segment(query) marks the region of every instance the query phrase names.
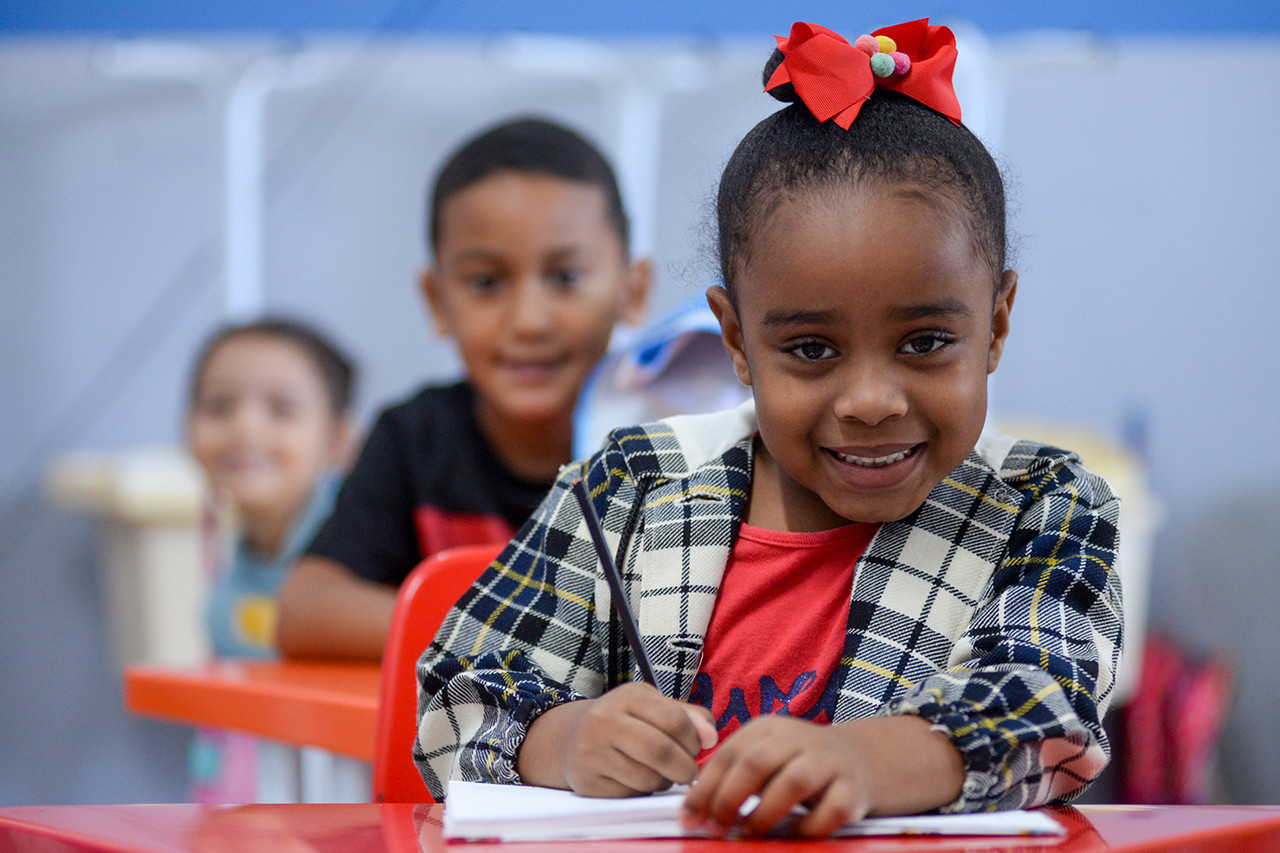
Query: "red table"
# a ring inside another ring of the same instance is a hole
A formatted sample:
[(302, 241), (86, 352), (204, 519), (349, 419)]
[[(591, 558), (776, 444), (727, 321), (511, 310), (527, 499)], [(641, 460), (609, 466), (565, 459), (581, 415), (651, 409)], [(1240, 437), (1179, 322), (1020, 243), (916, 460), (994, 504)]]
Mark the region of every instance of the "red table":
[(261, 851), (371, 853), (479, 853), (505, 846), (520, 853), (713, 853), (756, 853), (767, 850), (783, 853), (1076, 853), (1111, 851), (1118, 853), (1245, 853), (1280, 850), (1280, 806), (1194, 807), (1087, 807), (1050, 810), (1070, 831), (1063, 839), (938, 839), (934, 838), (848, 839), (815, 842), (754, 840), (727, 842), (698, 839), (592, 842), (446, 845), (440, 831), (441, 806), (395, 804), (208, 806), (180, 805), (60, 806), (0, 808), (0, 850), (79, 851), (115, 851), (119, 853), (174, 853), (192, 851)]

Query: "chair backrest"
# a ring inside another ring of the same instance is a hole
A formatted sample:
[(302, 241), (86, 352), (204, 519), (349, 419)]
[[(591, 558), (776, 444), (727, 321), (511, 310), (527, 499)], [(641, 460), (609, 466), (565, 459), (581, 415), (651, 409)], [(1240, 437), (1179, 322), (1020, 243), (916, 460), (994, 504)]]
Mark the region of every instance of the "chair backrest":
[(400, 587), (382, 660), (373, 781), (374, 802), (434, 802), (412, 761), (412, 747), (416, 734), (417, 691), (415, 665), (424, 650), (434, 637), (450, 608), (498, 554), (502, 544), (462, 546), (439, 552), (427, 558), (412, 571)]

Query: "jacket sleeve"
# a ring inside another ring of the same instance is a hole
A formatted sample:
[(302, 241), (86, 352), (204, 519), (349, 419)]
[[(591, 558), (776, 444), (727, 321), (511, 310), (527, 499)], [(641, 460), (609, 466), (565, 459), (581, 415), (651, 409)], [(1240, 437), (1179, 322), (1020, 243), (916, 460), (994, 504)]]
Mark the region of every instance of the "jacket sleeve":
[[(583, 518), (569, 487), (584, 471), (583, 465), (566, 467), (536, 512), (488, 569), (453, 608), (418, 663), (418, 731), (413, 758), (434, 798), (443, 799), (450, 779), (513, 784), (520, 782), (515, 759), (529, 727), (543, 712), (562, 703), (601, 695), (605, 681), (599, 626), (596, 619), (597, 584), (604, 583), (585, 532), (578, 532)], [(610, 486), (609, 457), (606, 450), (589, 462), (588, 484)]]
[(1121, 590), (1115, 566), (1118, 543), (1119, 501), (1104, 481), (1075, 464), (1065, 464), (1024, 492), (1030, 496), (1010, 538), (1007, 556), (996, 572), (946, 671), (925, 679), (884, 708), (886, 714), (916, 713), (949, 735), (966, 760), (966, 776), (960, 797), (942, 811), (974, 811), (1029, 807), (1070, 800), (1104, 769), (1110, 752), (1101, 720), (1109, 703), (1122, 646)]

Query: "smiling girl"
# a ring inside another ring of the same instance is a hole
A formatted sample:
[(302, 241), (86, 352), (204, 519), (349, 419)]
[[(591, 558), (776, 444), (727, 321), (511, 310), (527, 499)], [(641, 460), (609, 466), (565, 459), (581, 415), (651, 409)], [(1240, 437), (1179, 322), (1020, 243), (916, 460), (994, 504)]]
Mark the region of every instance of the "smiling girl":
[[(449, 779), (546, 785), (598, 796), (621, 796), (694, 781), (685, 801), (685, 828), (715, 834), (768, 832), (803, 806), (795, 831), (820, 836), (867, 815), (1008, 808), (1067, 801), (1106, 766), (1108, 746), (1102, 723), (1121, 649), (1120, 588), (1115, 570), (1119, 500), (1066, 450), (984, 433), (988, 378), (1002, 358), (1018, 279), (1005, 265), (1005, 210), (1001, 177), (988, 151), (962, 124), (950, 81), (956, 51), (950, 31), (921, 19), (849, 42), (827, 29), (797, 22), (765, 68), (766, 89), (791, 105), (760, 122), (740, 143), (725, 170), (717, 198), (722, 282), (707, 293), (738, 376), (755, 398), (739, 409), (617, 430), (601, 453), (564, 472), (534, 518), (451, 613), (419, 665), (422, 710), (415, 758), (433, 794), (446, 795)], [(626, 581), (657, 687), (637, 682), (570, 486), (584, 478)]]
[(346, 357), (316, 331), (292, 321), (269, 319), (226, 328), (213, 336), (197, 358), (188, 417), (188, 438), (191, 452), (203, 470), (214, 498), (233, 510), (239, 537), (231, 560), (218, 575), (209, 598), (207, 617), (214, 653), (218, 657), (274, 657), (275, 598), (287, 571), (330, 509), (337, 486), (338, 470), (348, 448), (354, 370)]
[[(266, 319), (222, 329), (206, 343), (196, 358), (187, 422), (190, 451), (202, 469), (214, 500), (235, 519), (234, 544), (228, 553), (221, 555), (206, 602), (205, 620), (214, 656), (221, 658), (266, 658), (276, 656), (275, 633), (278, 593), (288, 569), (331, 508), (349, 441), (354, 369), (344, 354), (311, 327), (283, 319)], [(256, 798), (254, 739), (231, 732), (198, 730), (191, 749), (192, 799), (202, 802), (252, 802)]]

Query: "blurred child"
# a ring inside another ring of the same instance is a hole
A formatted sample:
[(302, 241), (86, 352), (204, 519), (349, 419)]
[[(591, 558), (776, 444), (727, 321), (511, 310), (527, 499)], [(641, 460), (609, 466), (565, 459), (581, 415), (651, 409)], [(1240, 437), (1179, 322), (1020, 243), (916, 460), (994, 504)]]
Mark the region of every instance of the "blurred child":
[[(1108, 745), (1101, 725), (1121, 650), (1120, 588), (1115, 570), (1119, 500), (1068, 451), (984, 433), (988, 377), (1002, 358), (1018, 278), (1006, 265), (1003, 181), (988, 151), (962, 124), (951, 83), (956, 44), (949, 30), (921, 19), (849, 42), (827, 29), (798, 22), (765, 67), (766, 89), (791, 105), (760, 122), (739, 144), (722, 177), (717, 204), (722, 284), (707, 291), (727, 350), (754, 399), (733, 410), (615, 430), (602, 451), (564, 471), (534, 517), (455, 607), (419, 663), (420, 717), (415, 759), (434, 796), (445, 796), (450, 779), (543, 785), (616, 797), (696, 781), (685, 800), (684, 825), (714, 834), (767, 832), (804, 805), (794, 831), (818, 837), (864, 815), (983, 810), (1063, 802), (1080, 792), (1106, 765)], [(656, 684), (639, 683), (571, 485), (582, 477), (621, 569)], [(753, 794), (760, 800), (745, 818), (739, 811)]]
[[(220, 559), (207, 601), (206, 620), (214, 655), (220, 658), (264, 658), (276, 655), (274, 640), (276, 597), (288, 569), (329, 512), (348, 445), (354, 371), (348, 359), (314, 329), (276, 318), (223, 328), (204, 346), (196, 360), (188, 417), (188, 435), (191, 452), (203, 470), (216, 503), (229, 511), (235, 522), (235, 542), (228, 559)], [(224, 802), (252, 799), (251, 739), (207, 733), (197, 740), (194, 767), (200, 799)]]
[(615, 323), (641, 319), (649, 282), (648, 264), (629, 260), (627, 222), (613, 171), (595, 147), (571, 130), (543, 120), (527, 119), (498, 125), (465, 143), (442, 167), (431, 193), (428, 237), (434, 264), (422, 275), (421, 288), (439, 333), (455, 340), (467, 377), (454, 385), (427, 388), (381, 413), (337, 499), (335, 509), (287, 580), (281, 599), (280, 645), (288, 654), (379, 658), (385, 641), (396, 589), (416, 563), (445, 547), (506, 540), (525, 522), (572, 453), (572, 414), (584, 377), (606, 351)]

